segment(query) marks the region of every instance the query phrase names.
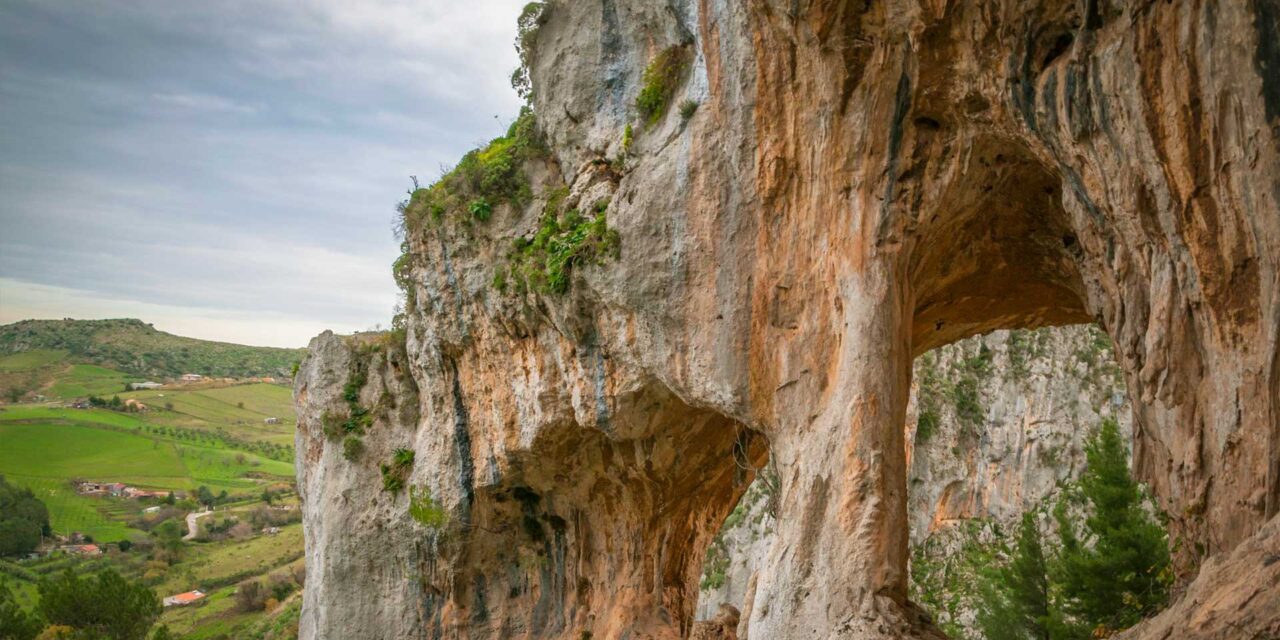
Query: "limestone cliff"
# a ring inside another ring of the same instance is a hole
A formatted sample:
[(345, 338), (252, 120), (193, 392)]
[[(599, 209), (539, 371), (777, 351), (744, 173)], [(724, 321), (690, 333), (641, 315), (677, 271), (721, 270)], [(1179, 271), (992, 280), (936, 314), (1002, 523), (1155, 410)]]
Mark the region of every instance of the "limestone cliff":
[[(1083, 470), (1085, 436), (1105, 418), (1117, 419), (1123, 433), (1130, 434), (1132, 413), (1108, 338), (1093, 326), (1075, 326), (1033, 331), (999, 331), (941, 347), (917, 358), (913, 367), (913, 388), (905, 425), (909, 449), (908, 504), (912, 561), (940, 562), (963, 547), (975, 520), (1011, 528), (1024, 511), (1041, 506)], [(712, 544), (703, 572), (696, 618), (709, 620), (723, 602), (741, 606), (753, 574), (771, 547), (775, 522), (770, 510), (768, 479), (757, 479)], [(930, 613), (940, 621), (972, 631), (973, 611), (965, 602), (956, 607), (929, 606)], [(913, 567), (913, 594), (937, 586), (920, 584), (919, 567)], [(951, 605), (956, 594), (931, 593)]]
[(406, 252), (395, 273), (409, 293), (402, 331), (383, 341), (320, 336), (297, 376), (299, 473), (310, 578), (300, 626), (306, 638), (534, 637), (669, 638), (691, 631), (702, 561), (719, 527), (766, 459), (776, 460), (778, 527), (739, 627), (756, 638), (939, 637), (928, 618), (908, 600), (908, 461), (904, 432), (914, 356), (986, 330), (1096, 322), (1111, 336), (1133, 408), (1135, 468), (1173, 518), (1180, 581), (1203, 599), (1174, 605), (1166, 629), (1187, 615), (1188, 637), (1264, 636), (1280, 624), (1277, 590), (1264, 588), (1236, 609), (1213, 608), (1230, 568), (1274, 576), (1276, 564), (1246, 562), (1274, 547), (1272, 519), (1280, 505), (1280, 279), (1280, 152), (1280, 10), (1272, 0), (1238, 2), (719, 0), (593, 0), (532, 7), (523, 37), (537, 122), (461, 162), (458, 175), (406, 203)]

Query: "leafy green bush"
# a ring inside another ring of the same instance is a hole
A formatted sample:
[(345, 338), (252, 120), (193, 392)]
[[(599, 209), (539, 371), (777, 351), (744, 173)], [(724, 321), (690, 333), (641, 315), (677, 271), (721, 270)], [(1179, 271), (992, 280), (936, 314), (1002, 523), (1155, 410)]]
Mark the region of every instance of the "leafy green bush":
[(415, 458), (415, 451), (404, 448), (397, 448), (393, 453), (392, 463), (388, 464), (382, 464), (380, 468), (382, 476), (384, 491), (396, 493), (403, 489), (409, 470), (412, 466)]
[(414, 450), (403, 448), (397, 448), (393, 454), (393, 463), (399, 467), (407, 467), (412, 465), (416, 455)]
[(38, 607), (49, 624), (70, 626), (80, 633), (75, 637), (111, 638), (118, 640), (143, 640), (162, 612), (160, 599), (144, 584), (127, 580), (113, 569), (107, 569), (93, 577), (81, 577), (68, 569), (59, 576), (42, 580), (39, 585), (40, 602)]
[(918, 415), (915, 437), (915, 441), (916, 445), (928, 442), (936, 432), (937, 428), (940, 423), (940, 418), (935, 410), (930, 407), (922, 407)]
[(632, 123), (627, 123), (624, 129), (622, 140), (622, 153), (624, 156), (629, 155), (631, 149), (634, 142), (634, 129)]
[(688, 121), (694, 116), (700, 105), (699, 102), (692, 100), (686, 100), (681, 103), (679, 110), (682, 121)]
[(606, 217), (608, 201), (596, 203), (594, 216), (589, 218), (574, 209), (560, 216), (550, 207), (545, 211), (539, 228), (532, 240), (518, 239), (510, 255), (507, 271), (500, 276), (495, 276), (495, 283), (514, 284), (519, 294), (531, 290), (541, 293), (562, 294), (568, 291), (573, 267), (582, 264), (598, 264), (607, 259), (618, 259), (620, 250), (618, 233), (608, 227)]
[(363, 452), (365, 448), (361, 438), (357, 435), (347, 435), (343, 442), (343, 457), (350, 462), (356, 461)]
[(393, 465), (383, 464), (380, 467), (383, 484), (383, 490), (392, 493), (398, 493), (404, 486), (404, 481), (397, 467)]
[(51, 535), (49, 514), (45, 504), (35, 496), (30, 489), (11, 484), (0, 474), (0, 556), (21, 555), (31, 552), (39, 545), (42, 536)]
[(494, 139), (484, 147), (467, 152), (455, 168), (429, 187), (414, 189), (408, 200), (397, 206), (402, 211), (404, 229), (411, 232), (427, 221), (438, 222), (448, 215), (455, 214), (466, 220), (487, 221), (495, 207), (502, 204), (524, 205), (533, 198), (532, 188), (523, 168), (525, 162), (546, 152), (533, 111), (525, 106), (505, 135)]
[(448, 515), (440, 504), (434, 500), (429, 489), (424, 486), (412, 486), (410, 490), (410, 498), (409, 513), (414, 520), (427, 527), (436, 530), (442, 529), (447, 523)]
[(636, 100), (636, 105), (642, 119), (651, 125), (658, 122), (665, 113), (671, 98), (690, 65), (690, 56), (687, 48), (679, 46), (671, 46), (659, 53), (646, 68), (642, 77), (642, 88)]
[(492, 212), (492, 206), (484, 198), (473, 199), (468, 206), (468, 210), (475, 219), (481, 222), (486, 222), (491, 218)]
[[(704, 560), (702, 578), (699, 585), (700, 590), (718, 589), (724, 585), (727, 577), (727, 571), (730, 561), (726, 544), (721, 534), (718, 534), (707, 549)], [(726, 523), (725, 529), (729, 528)]]
[(532, 83), (529, 71), (535, 51), (535, 45), (538, 30), (545, 20), (546, 12), (546, 2), (529, 2), (524, 7), (517, 21), (517, 36), (515, 40), (515, 47), (521, 64), (513, 73), (511, 79), (511, 85), (522, 99), (528, 100), (532, 93)]

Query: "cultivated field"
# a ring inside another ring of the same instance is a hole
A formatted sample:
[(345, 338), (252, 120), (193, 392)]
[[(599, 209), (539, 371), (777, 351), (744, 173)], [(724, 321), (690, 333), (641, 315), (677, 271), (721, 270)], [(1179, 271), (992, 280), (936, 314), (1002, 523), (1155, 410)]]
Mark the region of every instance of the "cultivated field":
[[(36, 581), (68, 568), (83, 574), (110, 567), (135, 580), (142, 580), (162, 597), (200, 588), (210, 596), (192, 606), (167, 608), (160, 622), (186, 639), (286, 638), (296, 626), (303, 546), (295, 498), (292, 494), (294, 421), (290, 388), (281, 384), (208, 382), (128, 392), (125, 385), (148, 378), (78, 361), (65, 350), (45, 349), (0, 356), (0, 403), (12, 399), (9, 390), (21, 390), (25, 403), (0, 404), (0, 474), (13, 484), (28, 487), (47, 505), (55, 535), (89, 535), (106, 553), (98, 558), (58, 553), (34, 560), (0, 559), (0, 579), (7, 580), (23, 607), (36, 606)], [(158, 556), (157, 517), (179, 524), (185, 533), (185, 514), (204, 509), (188, 498), (166, 508), (155, 498), (137, 500), (120, 497), (78, 495), (73, 480), (119, 482), (141, 489), (178, 492), (193, 497), (202, 486), (214, 497), (225, 493), (211, 515), (199, 520), (199, 537), (183, 544), (176, 557)], [(257, 579), (272, 589), (268, 612), (261, 607), (246, 609), (235, 596), (238, 583)], [(135, 399), (148, 406), (146, 411), (70, 408), (89, 397)], [(290, 504), (291, 509), (268, 509), (262, 495), (270, 490), (273, 505)], [(146, 519), (143, 510), (152, 505), (164, 508)], [(262, 531), (265, 525), (281, 526), (273, 536)], [(236, 348), (217, 348), (209, 353), (236, 353)], [(118, 541), (131, 541), (132, 548), (118, 548)]]

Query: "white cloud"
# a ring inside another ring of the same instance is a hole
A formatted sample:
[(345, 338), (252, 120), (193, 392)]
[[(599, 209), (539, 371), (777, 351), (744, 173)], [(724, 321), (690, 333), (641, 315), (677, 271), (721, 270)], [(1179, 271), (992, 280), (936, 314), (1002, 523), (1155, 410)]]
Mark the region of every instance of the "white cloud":
[(194, 93), (157, 93), (152, 95), (153, 99), (165, 105), (193, 110), (250, 114), (257, 113), (261, 107), (243, 104), (233, 100), (219, 96)]
[(212, 3), (173, 3), (166, 0), (86, 0), (73, 6), (34, 0), (0, 2), (0, 193), (0, 279), (0, 318), (131, 315), (199, 337), (239, 336), (244, 343), (299, 342), (323, 328), (362, 329), (389, 320), (396, 293), (389, 269), (398, 249), (390, 230), (393, 207), (414, 174), (428, 181), (470, 147), (501, 132), (520, 106), (507, 81), (517, 59), (511, 45), (522, 0), (458, 2), (452, 0), (290, 1), (229, 0)]

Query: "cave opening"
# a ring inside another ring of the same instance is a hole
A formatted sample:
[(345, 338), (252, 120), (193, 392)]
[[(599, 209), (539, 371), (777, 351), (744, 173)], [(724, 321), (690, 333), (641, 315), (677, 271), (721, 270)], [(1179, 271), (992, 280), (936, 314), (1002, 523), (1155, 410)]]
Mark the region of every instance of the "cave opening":
[(607, 416), (598, 415), (596, 425), (585, 427), (573, 419), (541, 430), (535, 440), (511, 460), (504, 474), (483, 478), (477, 492), (469, 526), (488, 535), (472, 537), (465, 547), (446, 550), (464, 556), (471, 575), (453, 577), (450, 589), (458, 601), (471, 604), (474, 626), (497, 620), (510, 626), (493, 630), (503, 638), (526, 630), (536, 636), (586, 632), (596, 637), (687, 635), (692, 621), (702, 560), (717, 530), (769, 459), (767, 438), (717, 411), (690, 406), (660, 383), (654, 383), (622, 395)]
[[(1123, 374), (1117, 365), (1111, 340), (1085, 308), (1085, 288), (1078, 264), (1084, 257), (1068, 212), (1063, 208), (1062, 177), (1021, 141), (986, 133), (968, 141), (964, 170), (940, 188), (934, 205), (925, 207), (908, 242), (907, 267), (912, 377), (904, 433), (907, 482), (907, 519), (910, 538), (910, 598), (936, 609), (937, 599), (926, 596), (929, 538), (941, 528), (966, 533), (965, 522), (1019, 517), (1026, 504), (1040, 499), (1083, 468), (1085, 436), (1102, 418), (1120, 420), (1126, 435), (1133, 428)], [(700, 580), (696, 620), (713, 620), (725, 604), (745, 610), (755, 573), (773, 545), (778, 487), (767, 468), (736, 504), (709, 545)], [(930, 548), (955, 551), (957, 536)]]
[(1084, 307), (1084, 286), (1077, 263), (1081, 252), (1062, 202), (1062, 180), (1022, 143), (985, 135), (972, 141), (963, 173), (943, 187), (938, 206), (924, 216), (910, 254), (909, 279), (914, 303), (912, 313), (912, 356), (976, 334), (998, 329), (1029, 328), (1093, 322)]
[[(931, 349), (913, 359), (911, 394), (904, 429), (908, 475), (907, 489), (911, 563), (909, 589), (912, 600), (925, 607), (939, 623), (954, 630), (973, 624), (973, 593), (966, 590), (976, 577), (972, 561), (979, 546), (993, 543), (996, 532), (1008, 530), (1026, 510), (1044, 506), (1058, 495), (1061, 484), (1077, 478), (1085, 463), (1084, 443), (1089, 433), (1105, 419), (1115, 419), (1126, 438), (1133, 430), (1133, 417), (1124, 381), (1109, 336), (1093, 323), (1026, 329), (998, 329)], [(726, 518), (708, 548), (702, 568), (695, 620), (713, 620), (726, 604), (742, 610), (754, 575), (776, 540), (778, 478), (771, 465), (765, 465)]]

